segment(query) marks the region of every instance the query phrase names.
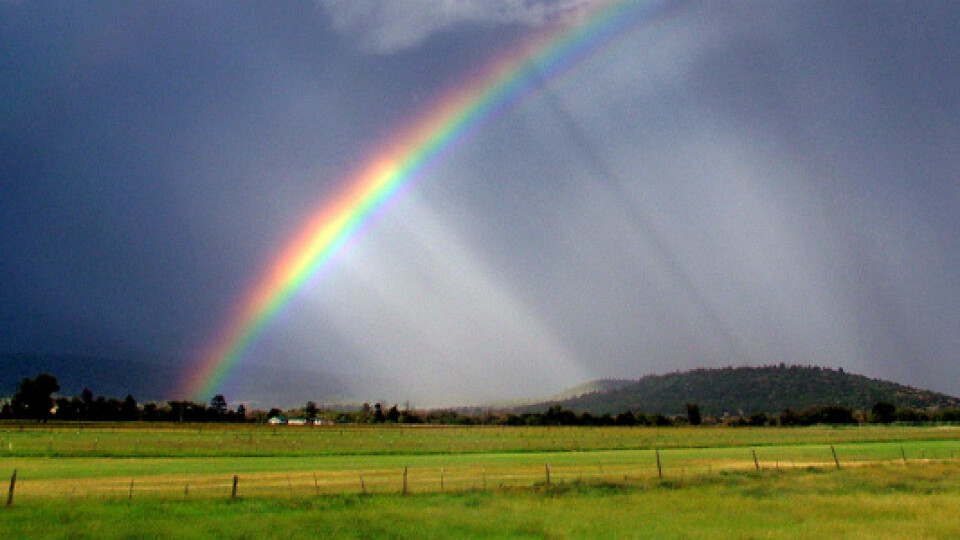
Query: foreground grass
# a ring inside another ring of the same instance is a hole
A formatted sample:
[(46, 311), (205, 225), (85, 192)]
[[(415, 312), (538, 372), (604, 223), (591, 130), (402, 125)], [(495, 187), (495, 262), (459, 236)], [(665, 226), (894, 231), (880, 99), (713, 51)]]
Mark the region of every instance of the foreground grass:
[[(139, 537), (176, 538), (225, 537), (445, 538), (742, 537), (960, 537), (960, 430), (953, 426), (927, 427), (889, 426), (739, 429), (725, 428), (461, 428), (413, 427), (273, 428), (265, 426), (157, 425), (0, 425), (0, 480), (17, 471), (15, 504), (0, 510), (0, 529), (5, 537), (100, 538)], [(233, 475), (239, 477), (238, 499), (231, 499)]]
[(819, 537), (950, 538), (960, 536), (960, 467), (952, 463), (910, 465), (878, 465), (838, 471), (824, 468), (718, 474), (685, 481), (647, 481), (629, 485), (572, 482), (539, 487), (409, 495), (389, 494), (365, 495), (353, 494), (313, 497), (214, 499), (183, 501), (75, 501), (69, 505), (55, 500), (0, 510), (0, 528), (8, 537), (85, 538), (151, 537), (164, 538), (254, 538), (283, 536), (289, 538), (331, 537), (342, 538), (510, 538), (682, 537), (705, 538), (730, 537)]

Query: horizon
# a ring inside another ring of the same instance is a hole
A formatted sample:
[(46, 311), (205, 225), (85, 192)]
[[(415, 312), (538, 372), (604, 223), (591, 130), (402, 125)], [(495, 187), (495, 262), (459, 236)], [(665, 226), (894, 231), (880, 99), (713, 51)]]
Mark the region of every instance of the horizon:
[[(242, 404), (250, 412), (263, 412), (277, 407), (282, 411), (302, 409), (309, 400), (315, 403), (321, 408), (351, 410), (360, 408), (363, 404), (404, 405), (403, 410), (428, 411), (484, 409), (505, 411), (513, 408), (562, 402), (595, 392), (606, 393), (610, 389), (579, 391), (584, 387), (606, 382), (623, 383), (641, 383), (645, 380), (676, 376), (685, 376), (698, 372), (776, 369), (789, 370), (793, 369), (831, 372), (904, 387), (921, 392), (927, 392), (960, 401), (960, 396), (911, 385), (898, 381), (873, 376), (868, 373), (850, 373), (841, 366), (830, 366), (807, 364), (781, 364), (702, 367), (656, 373), (648, 373), (632, 378), (605, 378), (593, 379), (556, 391), (549, 395), (527, 396), (511, 400), (501, 400), (478, 403), (421, 404), (401, 397), (380, 396), (376, 398), (357, 396), (346, 398), (328, 398), (304, 394), (293, 400), (246, 399), (242, 396), (224, 395), (232, 411)], [(61, 381), (55, 370), (47, 370), (15, 378), (17, 383), (24, 377), (31, 378), (43, 372), (52, 375), (60, 381), (62, 389), (65, 383), (91, 390), (95, 396), (120, 399), (131, 394), (139, 404), (152, 403), (160, 404), (183, 401), (206, 405), (209, 400), (198, 400), (187, 398), (167, 397), (139, 398), (136, 393), (121, 391), (115, 395), (97, 391), (88, 384), (71, 381)], [(55, 397), (75, 397), (80, 395), (80, 391), (70, 392), (54, 392)], [(0, 400), (9, 399), (16, 390), (16, 384), (12, 384), (8, 396), (0, 395)], [(101, 358), (86, 358), (94, 362), (108, 360)]]

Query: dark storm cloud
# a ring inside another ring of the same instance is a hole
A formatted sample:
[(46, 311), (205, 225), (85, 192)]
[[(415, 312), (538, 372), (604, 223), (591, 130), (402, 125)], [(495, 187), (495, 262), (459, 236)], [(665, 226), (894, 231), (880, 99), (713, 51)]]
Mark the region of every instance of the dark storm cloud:
[[(829, 365), (960, 394), (960, 274), (960, 133), (959, 9), (951, 3), (841, 2), (719, 3), (680, 4), (670, 15), (636, 29), (525, 100), (444, 158), (295, 300), (259, 340), (225, 391), (253, 392), (258, 365), (325, 372), (344, 386), (338, 396), (445, 403), (546, 394), (590, 377), (627, 376), (705, 366), (791, 362)], [(49, 352), (144, 358), (178, 364), (194, 361), (225, 324), (230, 311), (284, 244), (363, 159), (444, 91), (551, 20), (575, 17), (588, 2), (463, 2), (428, 3), (414, 11), (395, 2), (222, 3), (0, 3), (0, 270), (0, 352)]]

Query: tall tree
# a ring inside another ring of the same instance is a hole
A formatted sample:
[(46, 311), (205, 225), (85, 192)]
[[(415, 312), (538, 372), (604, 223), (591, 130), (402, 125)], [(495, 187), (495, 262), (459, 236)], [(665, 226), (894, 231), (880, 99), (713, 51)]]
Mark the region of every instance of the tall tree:
[(370, 423), (371, 407), (368, 402), (364, 402), (360, 411), (358, 421), (361, 423)]
[(17, 392), (11, 400), (11, 405), (15, 415), (20, 418), (30, 418), (46, 421), (50, 416), (54, 403), (52, 395), (60, 389), (57, 379), (52, 375), (45, 373), (41, 373), (34, 379), (24, 378), (20, 384)]
[(95, 419), (94, 411), (95, 403), (95, 397), (92, 391), (88, 388), (83, 388), (80, 399), (81, 401), (78, 411), (78, 416), (82, 419), (87, 420), (91, 420)]
[(141, 415), (141, 412), (136, 401), (129, 393), (121, 405), (121, 415), (124, 420), (132, 421), (139, 420)]
[(892, 403), (881, 401), (876, 402), (871, 409), (872, 415), (873, 422), (886, 423), (892, 423), (896, 418), (896, 407)]
[(221, 415), (226, 413), (228, 406), (225, 396), (222, 394), (217, 394), (211, 399), (210, 406), (216, 413), (216, 414)]
[(391, 406), (386, 415), (386, 420), (393, 423), (398, 423), (400, 415), (397, 404)]
[(307, 418), (316, 418), (319, 411), (317, 404), (313, 401), (307, 401), (305, 409), (305, 414)]
[(701, 425), (702, 421), (700, 409), (699, 405), (696, 403), (687, 403), (686, 406), (688, 421), (691, 426), (697, 426)]

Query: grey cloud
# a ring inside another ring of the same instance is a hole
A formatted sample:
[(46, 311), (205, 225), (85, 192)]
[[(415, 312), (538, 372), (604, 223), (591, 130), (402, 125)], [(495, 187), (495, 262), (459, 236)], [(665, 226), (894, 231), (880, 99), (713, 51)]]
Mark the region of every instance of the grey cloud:
[[(823, 364), (960, 394), (960, 277), (960, 167), (958, 13), (952, 4), (797, 2), (680, 2), (674, 10), (640, 24), (456, 144), (319, 274), (257, 339), (224, 389), (256, 400), (256, 377), (275, 366), (330, 375), (328, 386), (346, 385), (338, 395), (446, 404), (551, 393), (591, 377), (626, 376), (707, 366), (786, 362)], [(0, 289), (0, 350), (124, 355), (147, 352), (165, 361), (193, 361), (193, 352), (216, 339), (232, 309), (301, 225), (350, 179), (347, 175), (432, 99), (549, 19), (586, 2), (407, 3), (327, 2), (310, 11), (297, 4), (225, 4), (192, 12), (191, 4), (165, 4), (156, 10), (119, 4), (70, 26), (75, 14), (42, 13), (27, 3), (2, 8), (16, 24), (3, 27), (0, 42), (13, 61), (0, 64), (0, 172), (6, 184), (0, 203), (0, 246), (6, 287)], [(75, 44), (104, 33), (101, 18), (116, 22), (132, 49), (151, 54), (111, 56), (110, 46), (71, 56)], [(58, 23), (74, 32), (57, 42)]]
[(579, 10), (586, 6), (606, 3), (605, 0), (429, 0), (412, 3), (406, 0), (317, 0), (330, 18), (333, 29), (355, 40), (361, 50), (379, 54), (389, 54), (416, 47), (433, 35), (449, 31), (459, 26), (469, 24), (520, 25), (538, 27), (552, 20), (576, 17)]

